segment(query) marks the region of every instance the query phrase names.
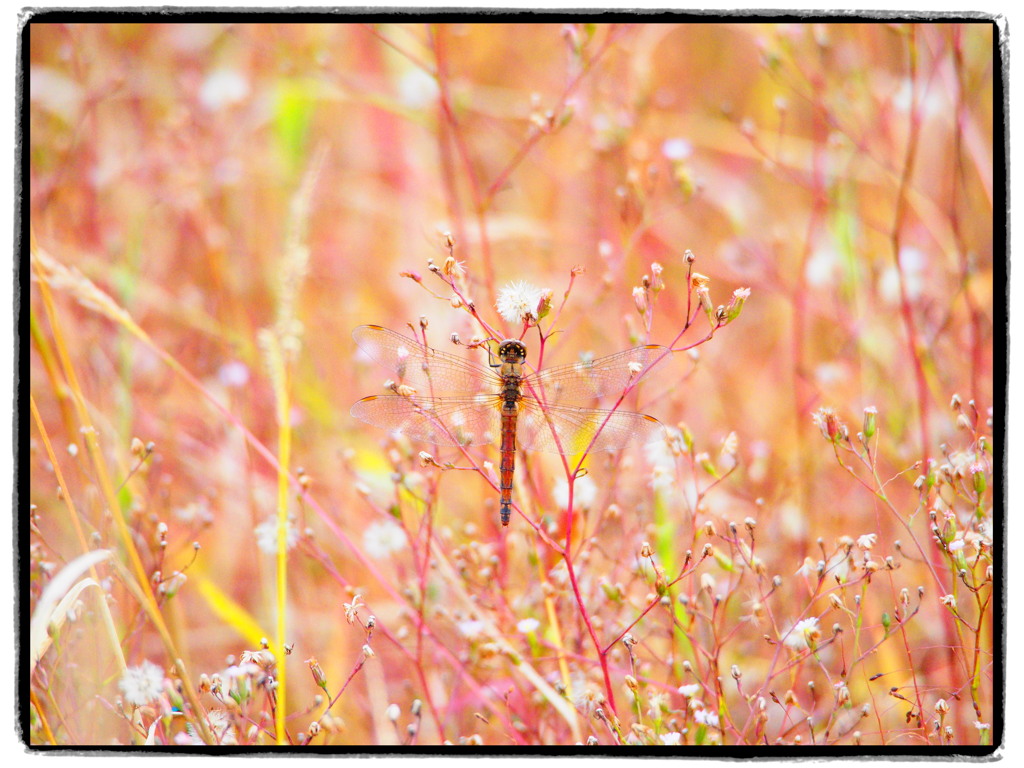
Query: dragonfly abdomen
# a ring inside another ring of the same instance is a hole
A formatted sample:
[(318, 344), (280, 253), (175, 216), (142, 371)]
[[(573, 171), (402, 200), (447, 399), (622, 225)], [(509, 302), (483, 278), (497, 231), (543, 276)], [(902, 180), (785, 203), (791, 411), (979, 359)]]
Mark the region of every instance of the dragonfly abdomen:
[(511, 501), (515, 463), (517, 417), (519, 412), (521, 394), (519, 380), (510, 376), (503, 383), (502, 389), (500, 463), (500, 479), (501, 501), (500, 513), (502, 526), (508, 526), (511, 515)]

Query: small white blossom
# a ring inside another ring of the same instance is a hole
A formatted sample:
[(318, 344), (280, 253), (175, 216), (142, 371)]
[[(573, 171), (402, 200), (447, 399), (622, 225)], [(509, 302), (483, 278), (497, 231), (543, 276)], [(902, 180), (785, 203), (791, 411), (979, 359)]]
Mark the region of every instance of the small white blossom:
[(593, 714), (596, 709), (604, 704), (604, 695), (589, 686), (581, 685), (579, 686), (574, 686), (573, 690), (577, 691), (573, 699), (573, 703), (577, 710), (588, 717)]
[(437, 81), (432, 75), (417, 67), (412, 67), (399, 79), (398, 88), (400, 101), (407, 107), (414, 109), (420, 109), (430, 106), (437, 97), (439, 90)]
[(126, 701), (133, 706), (143, 706), (157, 699), (163, 691), (164, 679), (164, 672), (162, 668), (147, 660), (138, 666), (127, 668), (119, 681), (118, 686)]
[(536, 631), (539, 627), (540, 623), (537, 619), (531, 618), (527, 618), (518, 622), (516, 626), (518, 631), (524, 634), (528, 634)]
[(719, 725), (719, 718), (717, 714), (705, 709), (694, 711), (694, 720), (698, 723), (717, 728)]
[(806, 578), (816, 574), (817, 570), (817, 566), (814, 560), (809, 557), (805, 557), (801, 566), (795, 571), (795, 575), (799, 575)]
[(660, 739), (663, 745), (670, 746), (676, 746), (681, 744), (681, 732), (670, 732), (669, 733), (661, 734)]
[(838, 251), (826, 245), (816, 250), (806, 261), (805, 274), (808, 283), (814, 286), (826, 286), (834, 284), (838, 279), (842, 270), (842, 263)]
[[(597, 500), (598, 488), (590, 476), (586, 475), (576, 479), (574, 486), (573, 501), (575, 509), (591, 509)], [(568, 482), (563, 478), (557, 482), (553, 491), (554, 500), (559, 509), (566, 510), (568, 506)]]
[(510, 283), (500, 290), (496, 305), (497, 310), (503, 319), (510, 323), (522, 323), (528, 318), (536, 319), (539, 304), (543, 298), (544, 291), (524, 281), (519, 281)]
[(657, 491), (666, 494), (674, 489), (676, 482), (676, 461), (670, 443), (674, 442), (681, 444), (682, 438), (678, 430), (671, 428), (667, 428), (668, 439), (652, 441), (644, 446), (645, 457), (652, 468), (651, 486)]
[(649, 707), (648, 714), (653, 719), (658, 719), (663, 709), (667, 710), (668, 694), (665, 692), (658, 691), (648, 694), (648, 700)]
[(395, 523), (386, 520), (373, 523), (366, 528), (363, 534), (363, 542), (366, 553), (375, 558), (383, 558), (394, 552), (404, 549), (407, 545), (407, 539), (405, 533), (401, 527)]
[(858, 546), (865, 550), (869, 550), (874, 546), (877, 541), (877, 535), (873, 533), (869, 533), (860, 536), (857, 541)]
[(248, 383), (250, 376), (249, 368), (243, 363), (239, 361), (230, 361), (220, 366), (217, 372), (217, 377), (220, 383), (225, 386), (231, 388), (239, 388), (244, 386)]
[(900, 250), (899, 258), (900, 268), (894, 265), (889, 267), (881, 273), (878, 282), (878, 290), (883, 299), (890, 304), (897, 304), (901, 299), (901, 281), (908, 298), (912, 300), (917, 298), (922, 292), (925, 286), (924, 279), (927, 262), (921, 251), (915, 248), (906, 247)]
[[(278, 522), (276, 516), (272, 516), (256, 527), (254, 531), (259, 549), (265, 553), (276, 556), (278, 543), (277, 536), (278, 532), (277, 528)], [(288, 519), (286, 530), (286, 546), (289, 551), (297, 544), (299, 533), (292, 520)]]
[(237, 679), (259, 675), (261, 671), (259, 665), (251, 661), (247, 661), (237, 665), (233, 665), (224, 670), (223, 676), (229, 679)]
[(479, 637), (483, 632), (485, 625), (483, 621), (477, 620), (467, 620), (459, 622), (457, 626), (460, 633), (465, 637), (469, 639), (473, 639)]
[(663, 155), (670, 160), (681, 160), (691, 156), (693, 149), (691, 143), (682, 138), (671, 138), (663, 142), (661, 149)]
[(811, 647), (808, 641), (810, 637), (819, 633), (818, 620), (816, 617), (810, 617), (796, 623), (785, 639), (785, 644), (794, 648), (801, 649)]
[(400, 716), (401, 712), (400, 708), (398, 704), (392, 703), (386, 709), (386, 717), (393, 722), (397, 720)]
[(701, 685), (696, 683), (681, 686), (678, 688), (678, 692), (687, 698), (691, 698), (698, 694), (701, 690)]
[[(216, 744), (224, 746), (237, 745), (237, 737), (233, 725), (232, 717), (224, 709), (213, 709), (208, 712), (207, 717), (207, 723), (216, 740)], [(193, 725), (189, 724), (186, 726), (191, 734)], [(197, 744), (204, 744), (201, 740)]]
[(207, 109), (213, 111), (240, 102), (248, 96), (250, 88), (248, 80), (240, 71), (231, 69), (218, 69), (207, 76), (199, 89), (199, 101)]

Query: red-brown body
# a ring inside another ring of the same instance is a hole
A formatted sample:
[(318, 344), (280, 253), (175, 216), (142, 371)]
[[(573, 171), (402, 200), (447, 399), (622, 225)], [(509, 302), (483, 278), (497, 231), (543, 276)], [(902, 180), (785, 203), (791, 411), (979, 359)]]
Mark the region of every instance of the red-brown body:
[(518, 411), (514, 404), (510, 410), (503, 404), (502, 411), (502, 428), (500, 449), (501, 453), (500, 474), (501, 506), (501, 522), (503, 526), (509, 525), (511, 514), (511, 501), (515, 463), (516, 437), (516, 422)]
[(501, 501), (500, 515), (502, 526), (508, 526), (511, 516), (512, 492), (515, 461), (517, 419), (522, 395), (521, 389), (522, 367), (526, 353), (525, 345), (515, 340), (505, 340), (499, 347), (498, 353), (500, 372), (503, 381), (501, 395), (502, 404), (501, 408), (500, 479)]

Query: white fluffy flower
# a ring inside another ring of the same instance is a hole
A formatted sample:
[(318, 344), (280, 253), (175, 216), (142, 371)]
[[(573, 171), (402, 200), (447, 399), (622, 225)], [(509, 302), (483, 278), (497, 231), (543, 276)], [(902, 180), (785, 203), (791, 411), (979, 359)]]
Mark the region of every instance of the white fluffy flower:
[[(586, 475), (575, 480), (573, 498), (574, 508), (587, 510), (592, 508), (597, 499), (598, 487), (590, 477)], [(557, 482), (553, 491), (553, 495), (556, 505), (563, 510), (567, 510), (569, 491), (567, 481), (563, 478)]]
[(120, 680), (118, 685), (126, 701), (133, 706), (143, 706), (157, 699), (163, 691), (164, 677), (164, 672), (162, 668), (147, 660), (140, 665), (126, 669)]
[(250, 89), (249, 82), (241, 72), (231, 69), (218, 69), (207, 76), (199, 89), (199, 100), (205, 108), (212, 111), (240, 102), (248, 96)]
[(536, 631), (539, 627), (540, 623), (537, 619), (531, 618), (527, 618), (518, 622), (516, 626), (518, 631), (524, 634), (528, 634)]
[(693, 150), (691, 143), (685, 139), (681, 138), (671, 138), (664, 141), (661, 149), (664, 156), (670, 160), (681, 160), (687, 158), (692, 154)]
[(676, 465), (675, 456), (670, 445), (670, 441), (675, 441), (681, 445), (682, 437), (678, 430), (670, 427), (668, 431), (668, 439), (653, 441), (644, 446), (645, 457), (652, 468), (651, 484), (655, 491), (665, 494), (669, 494), (674, 490), (676, 483)]
[(859, 537), (857, 541), (858, 546), (866, 550), (870, 550), (877, 541), (877, 535), (873, 533), (864, 534)]
[(394, 552), (399, 551), (407, 546), (407, 538), (402, 528), (395, 523), (388, 521), (381, 521), (368, 525), (363, 534), (363, 542), (366, 553), (375, 558), (383, 558)]
[(399, 99), (406, 106), (412, 109), (421, 109), (431, 106), (435, 101), (439, 93), (437, 80), (431, 75), (417, 67), (413, 67), (401, 76), (398, 85)]
[(670, 746), (676, 746), (681, 744), (681, 732), (670, 732), (669, 733), (661, 734), (660, 739), (663, 745)]
[(544, 294), (542, 290), (524, 281), (519, 281), (508, 284), (500, 290), (496, 304), (497, 310), (503, 319), (510, 323), (519, 323), (523, 322), (529, 317), (536, 319), (538, 308)]
[(719, 725), (719, 718), (717, 714), (705, 709), (694, 711), (694, 720), (698, 723), (717, 728)]
[(485, 622), (478, 620), (466, 620), (458, 623), (457, 628), (462, 635), (468, 639), (473, 639), (482, 635), (485, 628)]
[(689, 699), (693, 697), (701, 691), (701, 685), (695, 683), (681, 686), (677, 689), (680, 694)]
[(250, 372), (248, 366), (241, 362), (236, 360), (232, 360), (224, 364), (218, 369), (217, 374), (218, 379), (221, 384), (227, 387), (236, 388), (244, 387), (248, 382), (250, 378)]
[[(277, 552), (277, 516), (269, 518), (255, 528), (254, 532), (257, 538), (257, 544), (261, 551), (274, 556)], [(287, 523), (286, 534), (286, 548), (290, 550), (297, 544), (299, 533), (290, 518)]]
[(796, 649), (810, 648), (809, 637), (816, 636), (819, 632), (817, 617), (810, 617), (796, 623), (785, 639), (785, 644)]

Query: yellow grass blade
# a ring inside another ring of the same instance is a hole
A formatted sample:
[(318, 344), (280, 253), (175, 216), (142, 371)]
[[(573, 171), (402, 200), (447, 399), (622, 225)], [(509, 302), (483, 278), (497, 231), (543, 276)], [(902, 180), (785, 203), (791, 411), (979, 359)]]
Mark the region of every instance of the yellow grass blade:
[(240, 634), (250, 647), (259, 647), (262, 640), (269, 635), (245, 609), (217, 587), (213, 582), (201, 576), (197, 576), (192, 579), (197, 587), (199, 594), (205, 599), (212, 610), (223, 620)]

